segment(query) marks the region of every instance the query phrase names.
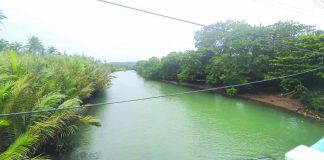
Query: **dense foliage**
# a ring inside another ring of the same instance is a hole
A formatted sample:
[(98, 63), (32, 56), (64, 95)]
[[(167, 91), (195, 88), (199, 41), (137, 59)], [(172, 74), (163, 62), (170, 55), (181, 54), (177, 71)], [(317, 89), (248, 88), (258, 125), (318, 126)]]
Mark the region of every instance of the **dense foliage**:
[[(203, 83), (212, 86), (220, 86), (243, 83), (297, 73), (320, 67), (324, 65), (324, 35), (322, 30), (316, 30), (314, 26), (310, 26), (290, 21), (284, 22), (280, 22), (267, 26), (255, 26), (239, 21), (227, 21), (218, 23), (206, 27), (195, 33), (195, 38), (197, 50), (191, 50), (183, 52), (173, 52), (160, 59), (155, 57), (150, 58), (148, 61), (138, 61), (136, 68), (137, 72), (145, 78), (162, 80), (181, 81), (193, 83)], [(238, 88), (231, 88), (224, 91), (232, 95), (238, 92), (254, 92), (275, 91), (292, 92), (310, 106), (312, 107), (324, 109), (323, 91), (324, 77), (324, 70), (315, 72), (292, 78), (288, 78), (272, 82)]]
[[(107, 65), (88, 57), (80, 56), (70, 56), (58, 52), (56, 48), (52, 46), (46, 48), (38, 37), (30, 36), (26, 45), (24, 45), (18, 42), (10, 43), (4, 39), (0, 39), (0, 114), (8, 114), (18, 112), (34, 111), (50, 109), (61, 109), (80, 105), (84, 99), (88, 98), (95, 92), (109, 84), (110, 80), (110, 69)], [(0, 160), (41, 159), (49, 159), (50, 157), (43, 155), (48, 147), (55, 148), (57, 152), (65, 150), (68, 143), (65, 138), (72, 134), (76, 133), (80, 125), (91, 125), (100, 126), (100, 122), (96, 118), (84, 115), (85, 109), (81, 108), (80, 109), (64, 110), (52, 112), (48, 112), (0, 117)], [(0, 9), (0, 21), (6, 18)]]
[[(32, 49), (31, 52), (16, 52), (12, 50), (7, 50), (0, 52), (0, 113), (9, 113), (71, 107), (80, 104), (84, 99), (89, 98), (95, 92), (109, 84), (110, 79), (109, 76), (110, 71), (101, 63), (90, 58), (82, 56), (72, 56), (44, 53)], [(84, 115), (85, 109), (73, 109), (75, 110), (55, 111), (57, 112), (21, 115), (9, 117), (0, 117), (0, 159), (10, 159), (14, 160), (21, 159), (36, 159), (47, 158), (37, 156), (44, 151), (44, 146), (54, 146), (58, 150), (64, 150), (65, 144), (64, 138), (78, 131), (78, 126), (86, 124), (99, 126), (100, 124), (98, 120), (92, 117)]]
[(136, 62), (113, 62), (106, 64), (113, 72), (118, 71), (134, 70), (134, 68), (136, 64)]

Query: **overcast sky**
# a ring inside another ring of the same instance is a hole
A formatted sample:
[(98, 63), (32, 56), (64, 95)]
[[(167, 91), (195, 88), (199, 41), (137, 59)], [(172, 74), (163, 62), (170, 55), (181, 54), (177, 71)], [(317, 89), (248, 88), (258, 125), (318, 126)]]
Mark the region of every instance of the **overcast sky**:
[[(26, 43), (28, 36), (35, 35), (39, 37), (45, 46), (53, 45), (62, 52), (66, 51), (71, 54), (82, 53), (102, 60), (106, 60), (110, 62), (117, 61), (133, 61), (143, 59), (147, 59), (153, 56), (161, 57), (173, 51), (182, 51), (194, 49), (194, 32), (202, 28), (201, 27), (154, 16), (139, 12), (111, 5), (94, 0), (0, 0), (0, 8), (7, 17), (1, 26), (0, 37), (5, 39), (11, 42), (15, 41)], [(163, 0), (158, 1), (146, 0), (110, 0), (113, 2), (122, 4), (188, 20), (207, 25), (230, 19), (235, 20), (244, 20), (251, 24), (262, 24), (266, 25), (274, 23), (280, 20), (294, 20), (305, 24), (316, 25), (319, 29), (324, 29), (323, 16), (324, 18), (324, 10), (317, 5), (311, 0), (194, 0), (190, 1), (186, 0)]]

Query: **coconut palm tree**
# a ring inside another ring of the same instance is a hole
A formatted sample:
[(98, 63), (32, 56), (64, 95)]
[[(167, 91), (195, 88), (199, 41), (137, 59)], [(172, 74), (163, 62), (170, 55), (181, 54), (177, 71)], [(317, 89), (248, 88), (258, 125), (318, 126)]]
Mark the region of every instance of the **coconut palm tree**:
[(9, 45), (8, 41), (4, 40), (5, 39), (0, 39), (0, 52), (5, 50), (8, 49)]
[(56, 54), (57, 53), (57, 49), (55, 47), (51, 46), (49, 48), (48, 46), (47, 53), (50, 54)]
[(26, 46), (28, 50), (30, 53), (34, 53), (43, 54), (44, 52), (44, 46), (43, 46), (41, 41), (38, 37), (34, 36), (32, 36), (28, 38), (27, 46)]
[(9, 48), (12, 50), (13, 50), (18, 53), (19, 52), (20, 52), (23, 47), (23, 45), (22, 44), (18, 42), (13, 42), (15, 43), (11, 43)]

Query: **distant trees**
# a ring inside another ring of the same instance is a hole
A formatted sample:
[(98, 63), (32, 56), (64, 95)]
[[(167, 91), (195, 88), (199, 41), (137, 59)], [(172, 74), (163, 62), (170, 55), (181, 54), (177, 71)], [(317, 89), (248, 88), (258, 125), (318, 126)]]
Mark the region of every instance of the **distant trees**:
[(39, 38), (35, 36), (32, 36), (28, 38), (28, 41), (26, 46), (28, 51), (31, 52), (35, 53), (44, 54), (44, 50), (45, 51), (43, 44), (42, 46), (42, 43)]
[[(36, 54), (59, 54), (59, 53), (55, 47), (51, 46), (49, 46), (46, 50), (44, 45), (43, 45), (41, 40), (36, 36), (32, 36), (28, 38), (27, 43), (26, 45), (21, 44), (20, 42), (16, 42), (10, 43), (6, 40), (2, 39), (0, 39), (0, 52), (7, 50), (12, 50), (16, 52), (16, 53), (20, 53), (22, 52), (27, 53), (25, 52)], [(3, 14), (2, 10), (1, 9), (0, 12), (0, 24), (2, 19), (8, 18)]]
[(42, 54), (40, 55), (47, 54), (60, 54), (60, 52), (54, 46), (50, 46), (45, 49), (45, 47), (42, 43), (42, 42), (39, 38), (35, 36), (30, 36), (32, 37), (29, 37), (26, 45), (23, 44), (19, 42), (15, 42), (11, 43), (4, 39), (0, 39), (0, 52), (7, 50), (12, 50), (19, 54), (23, 53), (38, 54)]
[(204, 78), (203, 76), (204, 70), (201, 59), (202, 55), (202, 54), (199, 53), (194, 51), (186, 51), (184, 54), (184, 55), (180, 61), (180, 70), (178, 74), (177, 73), (177, 78), (181, 81), (185, 81), (192, 82)]
[(0, 39), (0, 51), (2, 51), (8, 48), (9, 44), (8, 41), (4, 40), (5, 39)]
[(160, 77), (159, 71), (161, 66), (161, 62), (157, 57), (153, 57), (146, 61), (139, 61), (137, 64), (137, 68), (136, 68), (139, 73), (144, 77), (150, 79), (159, 79)]
[(53, 54), (57, 53), (57, 49), (53, 46), (49, 46), (51, 47), (48, 47), (47, 52), (49, 54)]
[[(148, 61), (139, 61), (137, 64), (137, 70), (139, 74), (146, 78), (191, 82), (192, 83), (203, 82), (208, 85), (215, 86), (220, 86), (243, 83), (296, 73), (319, 67), (324, 65), (324, 34), (323, 30), (316, 30), (314, 26), (306, 25), (291, 21), (281, 22), (266, 26), (253, 26), (243, 21), (228, 21), (217, 23), (206, 27), (195, 33), (195, 44), (198, 50), (192, 50), (184, 52), (173, 52), (166, 56), (160, 59), (155, 58)], [(266, 90), (275, 91), (280, 89), (285, 92), (296, 91), (303, 94), (310, 93), (307, 88), (316, 88), (319, 95), (324, 95), (324, 72), (323, 70), (292, 78), (287, 78), (280, 81), (274, 81), (271, 86), (263, 86), (258, 91)], [(226, 90), (227, 93), (232, 95), (241, 91), (242, 88), (231, 88)], [(249, 86), (249, 91), (254, 91), (253, 86)], [(318, 105), (318, 100), (312, 100)], [(322, 107), (324, 110), (324, 101)], [(313, 86), (321, 86), (317, 88)], [(247, 91), (246, 88), (242, 90)]]
[(162, 79), (169, 80), (176, 80), (178, 79), (177, 76), (180, 71), (181, 71), (181, 67), (180, 65), (183, 55), (182, 53), (173, 52), (169, 54), (161, 59), (161, 64), (160, 75)]
[(12, 50), (13, 50), (18, 53), (19, 52), (23, 49), (23, 45), (21, 43), (17, 42), (14, 42), (9, 45), (11, 47), (8, 47)]

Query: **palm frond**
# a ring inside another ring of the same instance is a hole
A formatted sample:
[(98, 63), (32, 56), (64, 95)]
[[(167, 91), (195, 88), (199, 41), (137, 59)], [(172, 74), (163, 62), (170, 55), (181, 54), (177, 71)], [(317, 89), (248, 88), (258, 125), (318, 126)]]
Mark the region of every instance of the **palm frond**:
[(0, 119), (0, 127), (6, 127), (10, 125), (10, 122), (6, 120), (2, 119)]
[(15, 75), (1, 74), (0, 77), (0, 81), (4, 81), (13, 80), (17, 79), (17, 76)]
[[(67, 96), (59, 93), (49, 93), (41, 98), (41, 99), (37, 101), (35, 106), (31, 109), (37, 111), (38, 110), (49, 109), (55, 108), (61, 103), (66, 97)], [(44, 120), (50, 116), (52, 114), (50, 113), (42, 113), (40, 114), (36, 114), (32, 115), (31, 120), (30, 118), (29, 122), (30, 120), (29, 125), (32, 125), (37, 122)]]
[(36, 149), (33, 147), (34, 141), (35, 141), (37, 137), (28, 135), (29, 134), (22, 134), (14, 141), (4, 153), (0, 154), (0, 160), (11, 160), (28, 159), (29, 157), (29, 155)]
[(58, 106), (58, 108), (63, 108), (70, 107), (78, 105), (82, 102), (81, 100), (77, 98), (73, 98), (73, 99), (66, 100), (65, 102)]
[(100, 127), (101, 125), (100, 120), (94, 117), (88, 116), (87, 116), (80, 118), (77, 122), (76, 120), (76, 124), (79, 125), (93, 125), (97, 127)]
[(66, 127), (65, 128), (59, 135), (60, 139), (61, 138), (67, 137), (76, 133), (79, 129), (80, 128), (76, 125), (70, 125)]
[(11, 66), (11, 70), (13, 75), (16, 75), (18, 71), (18, 67), (17, 62), (16, 52), (14, 51), (9, 51), (9, 57), (11, 58), (9, 58)]
[(2, 111), (4, 113), (8, 113), (12, 112), (15, 108), (19, 99), (25, 99), (22, 95), (24, 92), (26, 95), (26, 91), (30, 84), (30, 80), (34, 77), (31, 75), (26, 75), (16, 81), (11, 92), (12, 96), (11, 96), (9, 101), (8, 99), (8, 104), (4, 105)]
[[(80, 104), (84, 98), (90, 97), (93, 92), (101, 87), (105, 86), (109, 81), (108, 71), (98, 62), (90, 58), (79, 56), (40, 55), (26, 52), (25, 54), (18, 54), (9, 51), (0, 53), (0, 113), (8, 113), (35, 110), (72, 107)], [(45, 145), (51, 143), (59, 145), (62, 144), (64, 138), (76, 133), (81, 125), (91, 125), (100, 126), (99, 120), (92, 117), (84, 117), (85, 109), (74, 109), (40, 114), (17, 116), (0, 120), (0, 153), (0, 160), (5, 159), (13, 160), (20, 159), (47, 159), (47, 157), (35, 156), (37, 150), (41, 149)], [(32, 43), (30, 43), (30, 51), (35, 49), (35, 52), (41, 53), (41, 41), (34, 37)], [(0, 40), (5, 48), (8, 49), (8, 41)]]
[(51, 160), (50, 156), (46, 156), (38, 155), (38, 156), (31, 158), (27, 159), (30, 160)]

